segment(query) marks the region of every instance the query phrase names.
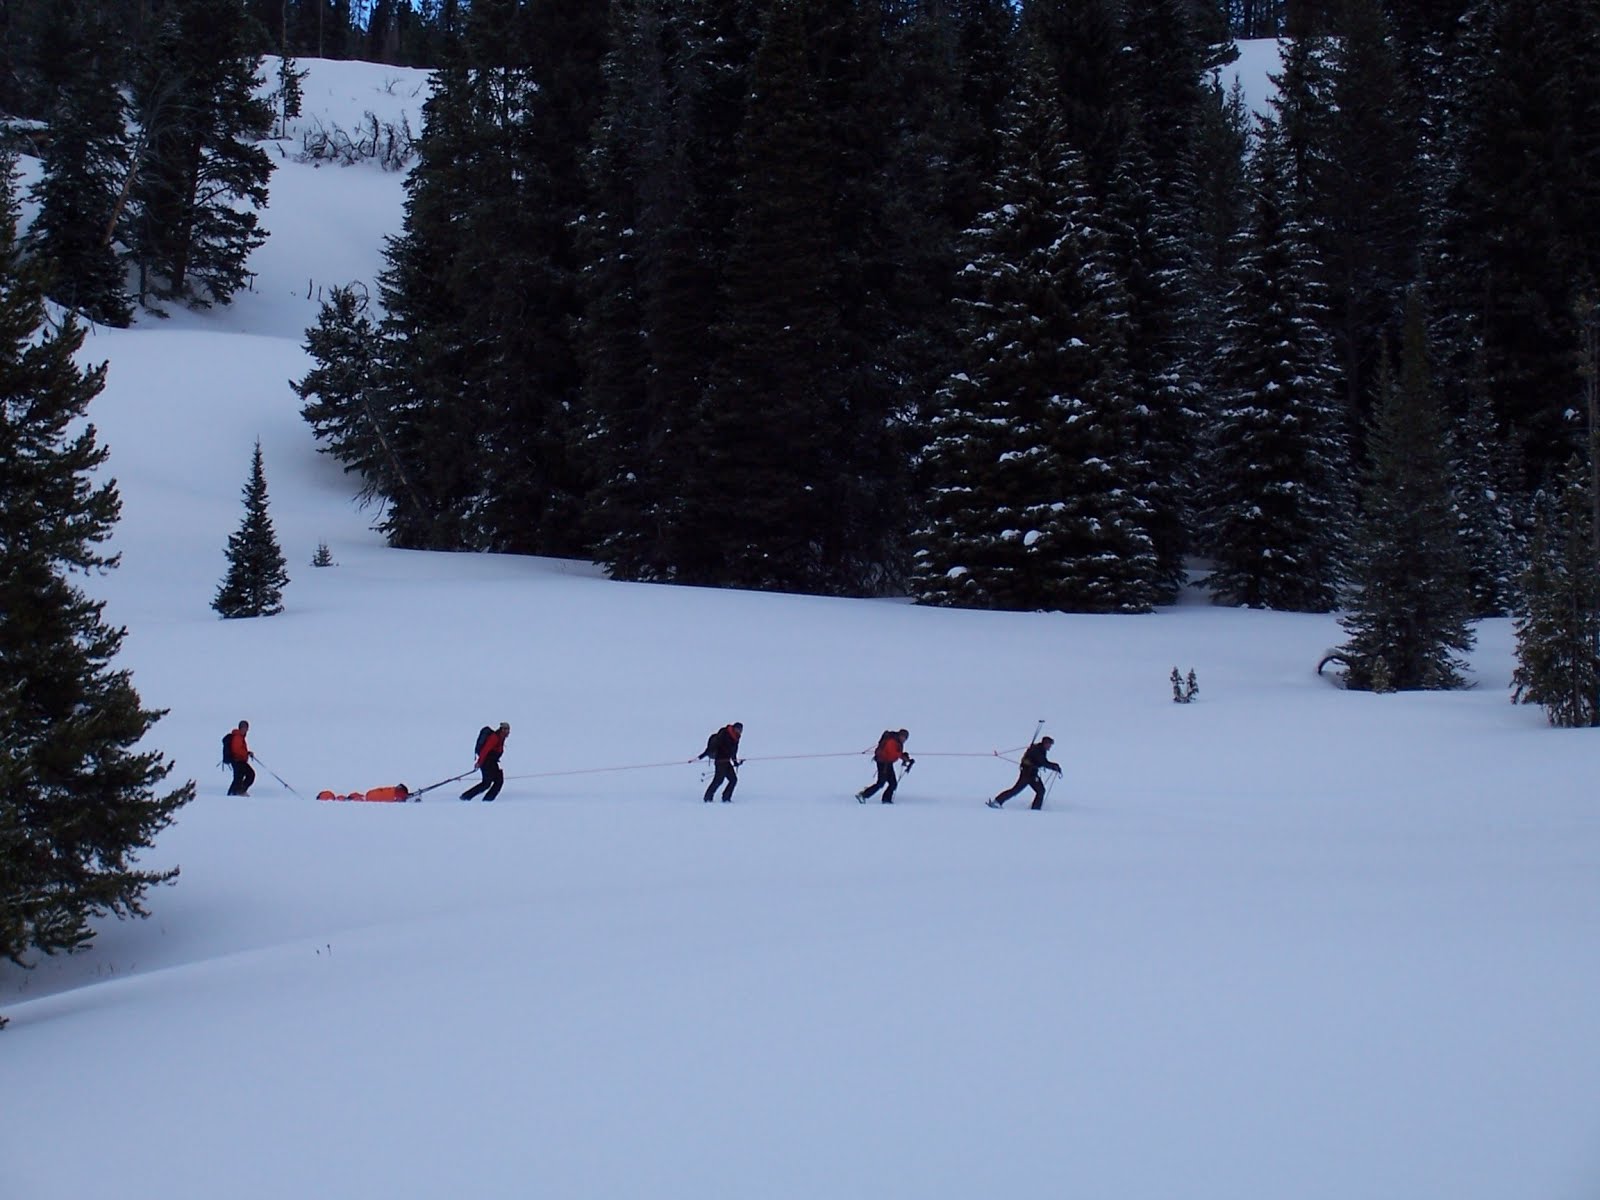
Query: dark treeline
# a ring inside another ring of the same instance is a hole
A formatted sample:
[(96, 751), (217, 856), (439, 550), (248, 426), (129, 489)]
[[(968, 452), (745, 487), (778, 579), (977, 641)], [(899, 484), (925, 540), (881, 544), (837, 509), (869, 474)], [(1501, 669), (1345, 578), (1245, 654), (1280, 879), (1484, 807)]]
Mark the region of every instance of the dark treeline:
[[(1441, 412), (1450, 470), (1416, 472), (1444, 493), (1401, 503), (1447, 508), (1472, 615), (1508, 611), (1536, 494), (1587, 441), (1578, 311), (1600, 259), (1595, 78), (1600, 9), (1518, 0), (1212, 6), (1195, 0), (1050, 0), (1015, 9), (1001, 0), (626, 0), (477, 1), (462, 17), (430, 97), (405, 220), (374, 296), (340, 294), (308, 338), (318, 368), (299, 385), (312, 421), (385, 506), (383, 526), (396, 545), (590, 555), (622, 578), (853, 594), (908, 588), (926, 603), (1137, 612), (1176, 596), (1194, 554), (1216, 563), (1207, 584), (1219, 602), (1317, 612), (1342, 604), (1374, 558), (1369, 479), (1403, 473), (1408, 447), (1376, 431), (1398, 362)], [(1272, 111), (1253, 119), (1220, 82), (1228, 28), (1291, 28)]]
[[(1136, 613), (1177, 597), (1195, 557), (1211, 560), (1205, 585), (1219, 603), (1353, 614), (1352, 679), (1419, 687), (1458, 679), (1461, 620), (1512, 610), (1535, 547), (1554, 548), (1574, 456), (1590, 462), (1594, 287), (1600, 265), (1600, 8), (1584, 0), (1034, 0), (556, 0), (311, 6), (238, 0), (12, 2), (4, 19), (31, 22), (33, 57), (14, 52), (6, 87), (53, 99), (33, 254), (56, 267), (53, 297), (97, 320), (124, 320), (132, 303), (223, 303), (241, 283), (268, 167), (247, 140), (263, 119), (247, 88), (260, 49), (425, 59), (436, 66), (401, 231), (378, 278), (336, 292), (307, 338), (315, 368), (296, 385), (312, 425), (382, 506), (381, 527), (396, 546), (589, 556), (619, 578), (855, 595), (907, 591), (925, 604)], [(1287, 34), (1275, 101), (1258, 116), (1224, 85), (1233, 32)]]

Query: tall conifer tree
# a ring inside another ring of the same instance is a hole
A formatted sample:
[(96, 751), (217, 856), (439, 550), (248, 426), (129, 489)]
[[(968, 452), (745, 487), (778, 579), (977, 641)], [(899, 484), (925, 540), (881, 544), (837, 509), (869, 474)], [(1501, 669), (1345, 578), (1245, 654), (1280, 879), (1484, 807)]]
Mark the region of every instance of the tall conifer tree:
[(1596, 568), (1594, 521), (1589, 464), (1576, 455), (1569, 462), (1556, 495), (1541, 506), (1527, 568), (1521, 580), (1521, 599), (1515, 621), (1517, 666), (1512, 681), (1514, 702), (1541, 704), (1551, 724), (1566, 728), (1600, 726), (1600, 572)]
[(83, 340), (83, 329), (70, 319), (58, 329), (48, 325), (39, 279), (19, 260), (10, 163), (0, 164), (0, 442), (6, 449), (0, 456), (0, 721), (6, 731), (6, 751), (0, 758), (0, 955), (20, 964), (32, 950), (48, 953), (79, 948), (93, 937), (90, 920), (97, 915), (143, 916), (146, 889), (175, 877), (177, 870), (140, 870), (136, 858), (193, 795), (192, 782), (159, 796), (154, 789), (172, 768), (158, 751), (138, 748), (162, 713), (144, 708), (127, 671), (113, 667), (125, 631), (104, 624), (101, 605), (68, 581), (70, 572), (99, 572), (115, 566), (116, 558), (101, 551), (120, 513), (115, 483), (93, 478), (106, 456), (84, 414), (104, 383), (105, 367), (80, 368), (74, 360)]
[(1379, 400), (1352, 561), (1355, 596), (1341, 623), (1352, 638), (1343, 649), (1350, 663), (1347, 679), (1352, 688), (1372, 688), (1378, 681), (1395, 690), (1436, 690), (1463, 687), (1464, 654), (1472, 648), (1470, 575), (1458, 531), (1458, 508), (1454, 497), (1451, 425), (1441, 404), (1427, 358), (1426, 329), (1420, 298), (1414, 289), (1408, 302), (1400, 376), (1394, 380), (1385, 355), (1380, 361)]
[(255, 93), (262, 81), (256, 74), (259, 32), (239, 0), (177, 0), (162, 10), (159, 30), (144, 54), (133, 91), (135, 115), (144, 132), (128, 235), (133, 257), (140, 271), (140, 296), (177, 300), (199, 307), (229, 303), (234, 293), (247, 284), (249, 254), (266, 239), (255, 210), (265, 207), (272, 163), (256, 140), (270, 131), (272, 107)]
[(40, 209), (28, 235), (29, 252), (43, 257), (50, 266), (48, 293), (52, 299), (94, 321), (125, 327), (133, 316), (126, 289), (126, 272), (114, 245), (119, 197), (130, 165), (125, 106), (120, 90), (122, 61), (113, 33), (96, 7), (77, 0), (61, 0), (49, 13), (48, 80), (56, 92), (56, 104), (50, 115), (50, 136), (42, 151), (43, 174), (30, 193)]
[(1325, 334), (1315, 258), (1293, 198), (1287, 150), (1276, 125), (1265, 120), (1252, 166), (1252, 210), (1225, 310), (1226, 325), (1217, 357), (1216, 390), (1199, 499), (1206, 524), (1206, 542), (1217, 565), (1205, 584), (1219, 603), (1296, 611), (1329, 611), (1337, 601), (1351, 508), (1347, 482), (1350, 466), (1339, 398), (1339, 378), (1332, 343)]
[(1121, 358), (1112, 316), (1123, 311), (1078, 155), (1072, 148), (1047, 67), (1037, 58), (1020, 86), (988, 212), (973, 226), (959, 301), (962, 357), (931, 418), (924, 470), (924, 526), (914, 534), (913, 594), (922, 602), (973, 607), (1144, 612), (1156, 596), (1156, 557), (1146, 526), (1146, 508), (1130, 484), (1131, 423), (1115, 398)]

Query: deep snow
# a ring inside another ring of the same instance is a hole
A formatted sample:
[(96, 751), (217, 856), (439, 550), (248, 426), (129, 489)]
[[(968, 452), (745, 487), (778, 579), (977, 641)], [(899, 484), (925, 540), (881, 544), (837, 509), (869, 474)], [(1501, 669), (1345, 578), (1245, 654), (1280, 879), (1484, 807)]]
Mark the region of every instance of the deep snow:
[[(146, 862), (183, 867), (146, 922), (108, 923), (88, 954), (0, 974), (6, 1114), (0, 1124), (0, 1195), (26, 1200), (132, 1197), (1080, 1197), (1113, 1200), (1592, 1200), (1600, 1194), (1600, 810), (1593, 799), (1595, 733), (1550, 731), (1537, 710), (1509, 705), (1510, 625), (1482, 624), (1471, 692), (1377, 697), (1339, 691), (1312, 669), (1341, 634), (1335, 619), (1183, 606), (1136, 618), (954, 612), (905, 605), (610, 583), (586, 563), (386, 550), (337, 465), (318, 454), (286, 382), (308, 368), (299, 343), (326, 286), (372, 277), (402, 209), (397, 175), (280, 161), (255, 288), (230, 309), (94, 333), (84, 357), (112, 364), (93, 414), (124, 496), (120, 570), (88, 583), (130, 630), (123, 657), (147, 703), (171, 709), (152, 738), (201, 789)], [(257, 436), (292, 580), (281, 617), (224, 623), (209, 610)], [(420, 108), (422, 76), (367, 64), (308, 62), (307, 114), (343, 123)], [(407, 805), (328, 804), (301, 797), (406, 781), (413, 789), (465, 770), (479, 724), (510, 720), (506, 792), (495, 805), (457, 803), (452, 786)], [(1045, 812), (984, 809), (1041, 716), (1067, 769)], [(893, 808), (852, 803), (878, 731), (904, 724), (917, 763)], [(746, 723), (744, 775), (733, 805), (702, 805), (696, 755), (713, 727)], [(249, 799), (226, 798), (217, 739), (246, 716), (265, 770)], [(1196, 669), (1198, 701), (1173, 705), (1167, 674)], [(307, 565), (322, 541), (339, 565)]]

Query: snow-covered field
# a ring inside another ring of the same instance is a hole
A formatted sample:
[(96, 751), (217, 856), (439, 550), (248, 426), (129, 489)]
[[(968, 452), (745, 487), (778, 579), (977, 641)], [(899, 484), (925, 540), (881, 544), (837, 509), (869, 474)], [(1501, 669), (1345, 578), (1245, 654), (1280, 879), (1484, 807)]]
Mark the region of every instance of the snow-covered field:
[[(318, 455), (292, 392), (319, 287), (375, 276), (382, 234), (400, 227), (398, 176), (281, 161), (254, 289), (229, 310), (95, 332), (85, 357), (110, 360), (109, 386), (92, 410), (125, 500), (119, 571), (90, 583), (130, 632), (123, 656), (147, 704), (171, 709), (153, 737), (201, 791), (145, 862), (183, 875), (151, 896), (152, 920), (106, 925), (88, 954), (0, 973), (1, 1193), (7, 1200), (517, 1197), (1068, 1197), (1103, 1200), (1591, 1200), (1600, 1195), (1600, 741), (1508, 704), (1510, 625), (1482, 625), (1471, 692), (1384, 696), (1342, 693), (1313, 669), (1341, 633), (1334, 619), (1184, 606), (1137, 618), (950, 612), (906, 605), (617, 584), (579, 562), (386, 550), (335, 464)], [(281, 617), (224, 623), (209, 610), (258, 435), (292, 581)], [(310, 62), (307, 114), (343, 123), (420, 107), (421, 75), (363, 64)], [(433, 783), (467, 769), (479, 725), (510, 720), (506, 791), (495, 805), (457, 803), (453, 785), (406, 805), (317, 803), (316, 791)], [(1041, 717), (1067, 770), (1042, 813), (984, 808)], [(734, 805), (701, 805), (698, 753), (714, 727), (743, 720), (747, 761)], [(905, 725), (916, 764), (893, 807), (854, 804), (878, 732)], [(217, 740), (242, 716), (266, 767), (249, 799), (226, 798)], [(1197, 702), (1173, 705), (1168, 674), (1196, 670)], [(339, 565), (307, 565), (322, 541)]]

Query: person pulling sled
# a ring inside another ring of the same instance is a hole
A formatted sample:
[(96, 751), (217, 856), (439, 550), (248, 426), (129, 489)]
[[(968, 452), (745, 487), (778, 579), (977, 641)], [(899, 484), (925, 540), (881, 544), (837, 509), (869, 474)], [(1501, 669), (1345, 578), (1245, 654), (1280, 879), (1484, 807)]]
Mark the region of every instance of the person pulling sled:
[(496, 728), (482, 727), (476, 740), (474, 769), (481, 771), (481, 780), (459, 796), (465, 802), (484, 792), (482, 799), (486, 802), (493, 801), (503, 788), (504, 776), (499, 763), (510, 731), (509, 723), (503, 722)]
[(708, 739), (706, 747), (697, 758), (702, 759), (711, 758), (715, 766), (715, 773), (703, 796), (704, 802), (710, 803), (719, 784), (727, 782), (721, 798), (723, 802), (729, 802), (738, 781), (736, 767), (742, 764), (742, 760), (737, 757), (743, 726), (741, 722), (735, 722), (714, 732)]
[(892, 804), (898, 781), (895, 764), (903, 762), (908, 773), (915, 761), (905, 753), (904, 747), (909, 735), (908, 729), (884, 730), (873, 753), (877, 771), (877, 779), (872, 785), (857, 792), (854, 797), (862, 804), (880, 788), (884, 789), (881, 803)]
[(1022, 757), (1018, 779), (1012, 787), (985, 802), (987, 806), (997, 809), (1003, 807), (1004, 802), (1018, 794), (1025, 788), (1032, 788), (1035, 794), (1031, 809), (1038, 810), (1042, 808), (1046, 789), (1039, 777), (1042, 770), (1053, 770), (1059, 775), (1063, 769), (1048, 757), (1054, 739), (1048, 735), (1029, 747)]
[(222, 739), (223, 763), (232, 769), (233, 778), (227, 792), (229, 796), (248, 796), (250, 786), (255, 782), (256, 775), (249, 761), (255, 757), (248, 747), (247, 737), (249, 729), (248, 721), (240, 720), (237, 726)]

